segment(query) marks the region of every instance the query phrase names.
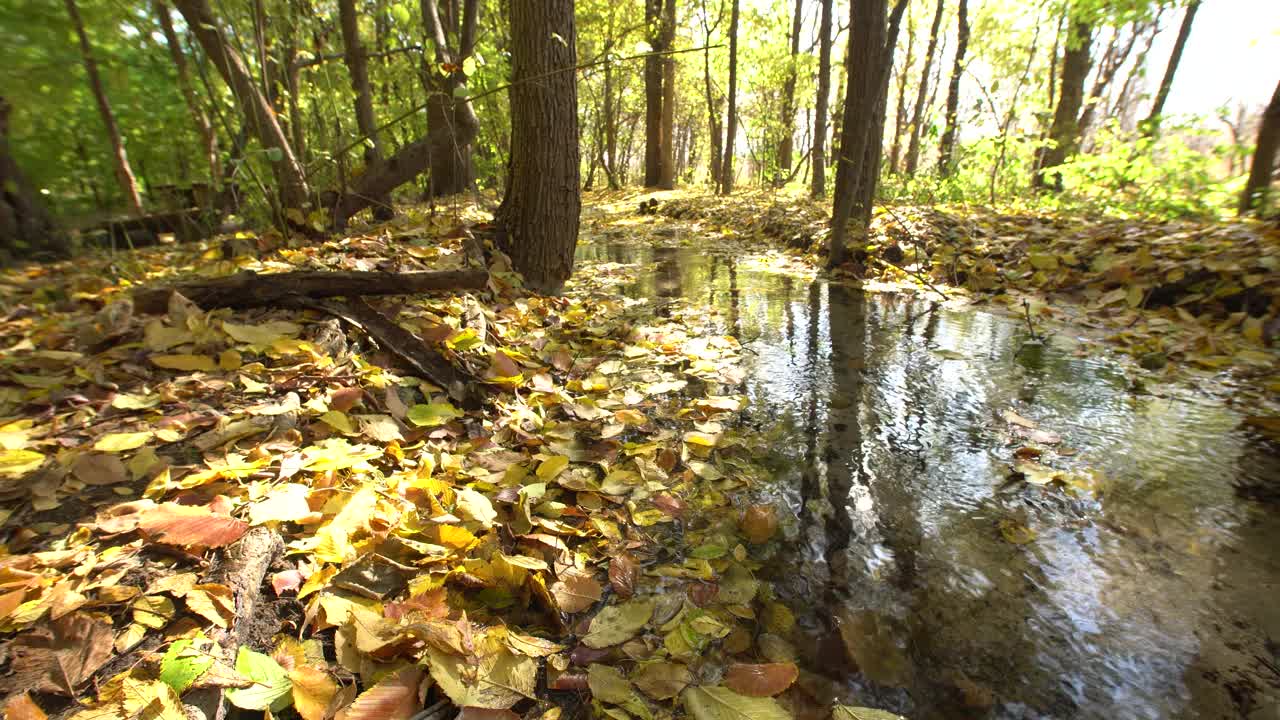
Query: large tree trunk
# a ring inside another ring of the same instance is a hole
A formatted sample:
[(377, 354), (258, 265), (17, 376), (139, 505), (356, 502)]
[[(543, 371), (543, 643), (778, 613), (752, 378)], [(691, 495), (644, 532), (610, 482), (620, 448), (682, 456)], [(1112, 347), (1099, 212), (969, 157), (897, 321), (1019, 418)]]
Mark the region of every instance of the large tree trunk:
[(724, 155), (724, 160), (721, 166), (721, 176), (720, 191), (724, 196), (732, 193), (734, 181), (734, 150), (737, 128), (737, 65), (740, 0), (732, 0), (730, 28), (728, 109), (727, 126)]
[(466, 77), (462, 70), (465, 60), (473, 55), (478, 22), (479, 0), (466, 0), (461, 13), (458, 45), (455, 50), (448, 43), (445, 27), (441, 23), (436, 0), (419, 0), (423, 21), (435, 51), (435, 67), (424, 67), (424, 80), (429, 94), (427, 116), (431, 144), (429, 196), (435, 197), (463, 192), (473, 183), (472, 144), (479, 133), (479, 120), (469, 99), (457, 97), (464, 92)]
[(1187, 7), (1167, 65), (1149, 113), (1141, 125), (1143, 135), (1149, 137), (1158, 129), (1161, 114), (1173, 83), (1174, 77), (1191, 30), (1195, 15), (1200, 5), (1200, 0), (1192, 0)]
[[(354, 95), (354, 103), (358, 132), (367, 139), (365, 157), (366, 173), (374, 173), (379, 171), (383, 162), (383, 151), (373, 107), (372, 92), (368, 76), (367, 54), (359, 34), (359, 22), (354, 0), (338, 0), (340, 21), (344, 45), (344, 61), (347, 66)], [(389, 195), (384, 194), (371, 199), (374, 217), (381, 220), (389, 219), (393, 214)]]
[(909, 176), (914, 174), (918, 168), (923, 121), (930, 76), (939, 34), (940, 27), (944, 12), (945, 0), (937, 0), (935, 12), (924, 59), (924, 64), (910, 123), (910, 134), (905, 162), (905, 173)]
[(959, 104), (960, 81), (964, 66), (964, 60), (967, 49), (970, 31), (967, 14), (968, 6), (967, 0), (958, 0), (958, 39), (956, 53), (949, 85), (946, 104), (945, 127), (940, 141), (939, 158), (939, 175), (944, 178), (949, 177), (954, 168), (954, 151), (957, 133), (957, 119)]
[(509, 92), (512, 118), (511, 156), (505, 197), (495, 215), (495, 224), (500, 228), (499, 246), (511, 256), (514, 268), (524, 276), (527, 287), (548, 294), (558, 293), (572, 272), (581, 206), (576, 74), (576, 39), (573, 0), (510, 0), (510, 23), (512, 82)]
[(795, 104), (801, 25), (803, 16), (803, 0), (795, 0), (790, 39), (790, 64), (784, 85), (782, 114), (781, 135), (778, 152), (779, 171), (776, 184), (782, 185), (790, 175), (793, 159), (796, 109)]
[(230, 88), (252, 133), (272, 157), (272, 166), (279, 189), (281, 205), (285, 208), (301, 208), (308, 203), (310, 192), (303, 169), (277, 118), (274, 108), (252, 77), (239, 54), (227, 42), (207, 0), (174, 0), (174, 4), (182, 15), (208, 57)]
[(43, 251), (61, 256), (67, 253), (66, 237), (58, 230), (43, 203), (38, 192), (30, 186), (11, 153), (9, 143), (9, 121), (10, 105), (0, 95), (0, 262), (31, 255)]
[(1264, 113), (1259, 127), (1252, 165), (1240, 203), (1239, 212), (1243, 215), (1267, 207), (1267, 197), (1275, 166), (1277, 152), (1280, 152), (1280, 84), (1278, 84)]
[(826, 150), (827, 126), (829, 114), (828, 106), (830, 91), (831, 57), (832, 45), (832, 8), (833, 0), (821, 0), (821, 13), (819, 31), (819, 63), (817, 83), (817, 95), (815, 103), (814, 133), (812, 155), (811, 197), (820, 198), (825, 197), (826, 169)]
[(1092, 28), (1087, 22), (1077, 21), (1072, 25), (1072, 35), (1068, 41), (1062, 64), (1062, 71), (1058, 104), (1050, 131), (1051, 146), (1045, 149), (1040, 166), (1033, 176), (1033, 187), (1042, 190), (1062, 191), (1063, 187), (1061, 173), (1052, 170), (1064, 163), (1069, 156), (1074, 153), (1079, 141), (1079, 119), (1084, 93), (1084, 83), (1089, 72)]
[(113, 151), (114, 170), (122, 192), (132, 213), (136, 215), (143, 215), (142, 203), (137, 185), (114, 113), (105, 92), (85, 29), (74, 0), (66, 0), (65, 5), (78, 39), (82, 58), (91, 90), (94, 96)]
[(868, 231), (876, 186), (878, 182), (889, 77), (897, 31), (908, 0), (898, 0), (886, 26), (886, 0), (852, 0), (850, 12), (850, 34), (846, 64), (848, 79), (844, 109), (844, 120), (836, 170), (836, 184), (828, 249), (828, 267), (837, 267), (847, 259), (846, 240), (849, 223), (855, 223), (855, 241), (861, 240)]
[(154, 0), (153, 9), (158, 19), (176, 70), (178, 84), (201, 140), (203, 153), (208, 164), (211, 186), (216, 189), (221, 185), (221, 167), (218, 156), (217, 136), (192, 84), (186, 59), (179, 39), (173, 27), (168, 7), (160, 0)]

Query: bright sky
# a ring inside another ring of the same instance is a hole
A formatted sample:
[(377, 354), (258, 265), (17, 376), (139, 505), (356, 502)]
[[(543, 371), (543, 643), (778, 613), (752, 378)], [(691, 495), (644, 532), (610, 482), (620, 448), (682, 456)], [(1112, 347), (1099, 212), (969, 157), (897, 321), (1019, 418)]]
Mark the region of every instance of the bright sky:
[[(1242, 101), (1251, 106), (1265, 106), (1280, 79), (1280, 0), (1204, 0), (1197, 14), (1166, 105), (1167, 114), (1189, 113), (1210, 114), (1223, 103)], [(1151, 51), (1152, 66), (1149, 85), (1154, 91), (1176, 36), (1181, 17), (1180, 13), (1158, 37)]]

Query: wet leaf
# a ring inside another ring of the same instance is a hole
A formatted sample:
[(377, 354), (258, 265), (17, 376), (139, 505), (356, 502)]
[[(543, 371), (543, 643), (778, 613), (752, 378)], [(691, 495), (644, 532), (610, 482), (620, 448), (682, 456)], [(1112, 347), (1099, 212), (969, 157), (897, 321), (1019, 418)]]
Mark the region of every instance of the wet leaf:
[(608, 573), (609, 579), (613, 589), (622, 599), (630, 599), (633, 595), (639, 567), (634, 558), (626, 552), (613, 558), (610, 562)]
[(778, 529), (778, 518), (775, 508), (771, 505), (751, 505), (743, 514), (739, 526), (744, 537), (753, 544), (763, 544), (772, 538)]
[(591, 664), (588, 668), (588, 684), (593, 697), (605, 702), (616, 704), (622, 704), (631, 699), (633, 692), (631, 683), (616, 667), (600, 664)]
[(619, 644), (632, 638), (647, 624), (654, 612), (655, 604), (652, 600), (631, 600), (621, 604), (608, 606), (602, 609), (592, 620), (589, 631), (583, 639), (585, 646), (593, 648), (601, 648)]
[(740, 695), (726, 688), (725, 687), (690, 687), (683, 692), (682, 700), (685, 710), (696, 720), (790, 720), (791, 716), (774, 698), (756, 698)]
[(675, 697), (692, 682), (692, 673), (686, 665), (661, 661), (656, 661), (641, 664), (632, 675), (632, 679), (636, 686), (647, 695), (657, 700), (667, 700)]
[(723, 681), (724, 685), (738, 694), (754, 697), (770, 697), (781, 693), (793, 684), (798, 676), (798, 667), (793, 663), (769, 663), (767, 664), (734, 664), (729, 666)]

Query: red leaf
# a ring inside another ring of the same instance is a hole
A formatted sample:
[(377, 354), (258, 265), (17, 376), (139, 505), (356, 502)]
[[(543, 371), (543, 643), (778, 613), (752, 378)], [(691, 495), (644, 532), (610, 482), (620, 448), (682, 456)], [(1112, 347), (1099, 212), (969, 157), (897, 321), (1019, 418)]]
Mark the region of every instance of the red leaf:
[(565, 673), (558, 676), (550, 685), (550, 689), (555, 690), (586, 691), (589, 689), (588, 679), (586, 673)]
[(421, 669), (415, 666), (410, 666), (384, 679), (358, 696), (354, 702), (337, 715), (337, 720), (408, 720), (421, 708), (418, 698), (418, 688), (422, 675)]
[(792, 663), (769, 663), (765, 664), (734, 664), (729, 667), (722, 683), (731, 690), (740, 694), (753, 697), (770, 697), (785, 691), (798, 678), (798, 667)]
[(653, 504), (666, 515), (673, 518), (678, 518), (684, 514), (685, 506), (683, 502), (668, 493), (660, 493), (652, 498)]
[(226, 515), (215, 513), (206, 508), (181, 505), (176, 503), (163, 503), (143, 513), (138, 525), (140, 530), (155, 540), (167, 544), (183, 546), (222, 547), (239, 539), (248, 529), (248, 523)]
[(614, 590), (622, 599), (630, 598), (634, 593), (634, 588), (638, 569), (638, 565), (632, 556), (624, 553), (612, 559), (609, 567), (608, 576)]

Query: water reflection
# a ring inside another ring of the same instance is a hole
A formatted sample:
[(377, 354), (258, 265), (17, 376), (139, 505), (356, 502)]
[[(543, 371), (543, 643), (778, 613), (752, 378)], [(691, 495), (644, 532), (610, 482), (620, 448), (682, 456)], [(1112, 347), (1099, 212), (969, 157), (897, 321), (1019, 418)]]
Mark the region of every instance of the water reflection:
[[(1038, 347), (1024, 345), (1028, 332), (1017, 320), (974, 311), (954, 312), (922, 297), (870, 295), (842, 287), (743, 268), (738, 257), (667, 248), (588, 245), (580, 259), (634, 263), (628, 292), (667, 304), (681, 297), (713, 314), (743, 342), (752, 367), (744, 389), (753, 402), (746, 419), (766, 435), (780, 472), (776, 486), (761, 491), (790, 506), (797, 520), (772, 568), (786, 575), (778, 589), (807, 611), (799, 619), (808, 668), (827, 675), (831, 697), (892, 709), (917, 719), (957, 717), (1062, 718), (1275, 717), (1280, 705), (1280, 661), (1273, 639), (1280, 638), (1280, 560), (1274, 551), (1280, 532), (1276, 515), (1235, 496), (1232, 480), (1280, 472), (1275, 458), (1249, 445), (1233, 409), (1194, 397), (1161, 398), (1132, 395), (1122, 366), (1086, 353), (1066, 335)], [(999, 413), (1011, 407), (1056, 432), (1078, 453), (1054, 464), (1100, 472), (1095, 492), (1076, 495), (1008, 479), (1015, 446)], [(1001, 527), (1025, 528), (1035, 540), (1016, 545), (1002, 535)]]

